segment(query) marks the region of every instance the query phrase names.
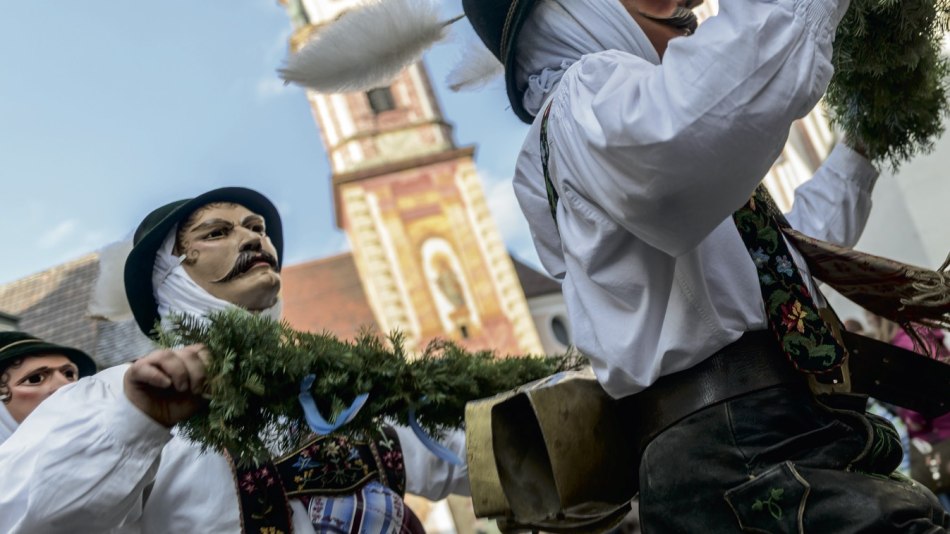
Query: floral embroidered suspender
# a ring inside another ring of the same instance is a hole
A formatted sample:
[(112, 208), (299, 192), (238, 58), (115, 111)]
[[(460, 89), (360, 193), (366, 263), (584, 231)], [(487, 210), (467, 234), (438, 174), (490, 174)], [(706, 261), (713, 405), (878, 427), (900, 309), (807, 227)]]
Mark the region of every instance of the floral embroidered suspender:
[[(815, 376), (819, 382), (836, 384), (845, 381), (840, 369), (847, 357), (847, 352), (840, 338), (840, 333), (820, 315), (783, 238), (782, 226), (789, 226), (783, 215), (779, 212), (765, 187), (760, 185), (747, 203), (732, 215), (740, 235), (757, 269), (759, 283), (766, 309), (769, 328), (774, 333), (787, 357), (798, 370)], [(547, 132), (551, 103), (544, 111), (540, 128), (542, 167), (550, 209), (555, 222), (558, 196), (549, 172), (550, 151)]]
[(748, 202), (733, 214), (734, 221), (756, 267), (770, 329), (775, 335), (789, 359), (798, 370), (811, 374), (825, 374), (841, 367), (848, 354), (843, 344), (819, 313), (805, 284), (801, 273), (794, 263), (780, 227), (789, 225), (764, 186), (760, 184)]
[(393, 428), (385, 426), (371, 440), (355, 441), (345, 436), (333, 435), (316, 437), (294, 452), (274, 461), (248, 468), (237, 468), (228, 454), (238, 491), (243, 533), (290, 534), (293, 530), (288, 498), (316, 495), (339, 495), (352, 493), (374, 478), (402, 496), (405, 492), (405, 472), (399, 440)]

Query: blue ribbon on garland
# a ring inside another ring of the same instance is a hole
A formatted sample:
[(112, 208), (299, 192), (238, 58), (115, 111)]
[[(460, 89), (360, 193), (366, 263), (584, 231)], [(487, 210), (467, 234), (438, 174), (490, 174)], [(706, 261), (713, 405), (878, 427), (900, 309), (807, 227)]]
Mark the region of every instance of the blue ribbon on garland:
[(302, 380), (300, 389), (299, 400), (310, 428), (318, 435), (329, 435), (351, 421), (358, 413), (368, 399), (369, 393), (364, 393), (359, 395), (354, 399), (353, 403), (337, 416), (332, 422), (328, 422), (321, 414), (310, 391), (316, 377), (314, 374), (309, 374)]
[[(438, 458), (452, 465), (461, 466), (464, 462), (452, 451), (436, 441), (426, 433), (417, 421), (416, 410), (414, 406), (410, 406), (408, 413), (409, 424), (414, 433), (423, 445)], [(421, 400), (425, 403), (425, 397)]]

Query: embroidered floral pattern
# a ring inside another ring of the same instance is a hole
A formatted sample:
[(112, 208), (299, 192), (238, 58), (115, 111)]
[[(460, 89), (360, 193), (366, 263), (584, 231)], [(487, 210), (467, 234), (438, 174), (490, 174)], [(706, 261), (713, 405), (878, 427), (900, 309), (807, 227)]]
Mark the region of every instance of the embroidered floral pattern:
[(242, 519), (246, 532), (266, 532), (274, 534), (290, 533), (289, 509), (286, 501), (289, 496), (341, 496), (358, 492), (368, 483), (376, 480), (400, 496), (405, 492), (405, 476), (403, 455), (395, 431), (389, 427), (383, 427), (372, 439), (357, 441), (345, 436), (332, 435), (316, 437), (295, 452), (281, 459), (252, 468), (235, 470), (235, 481), (240, 495)]
[(783, 514), (781, 507), (777, 502), (781, 501), (785, 491), (781, 488), (771, 488), (768, 497), (764, 500), (756, 499), (752, 506), (752, 510), (757, 512), (765, 510), (776, 520), (782, 520)]
[(733, 215), (739, 233), (757, 270), (770, 328), (779, 340), (785, 353), (796, 367), (804, 372), (821, 373), (831, 371), (842, 364), (846, 353), (844, 348), (835, 338), (814, 307), (809, 293), (800, 274), (791, 259), (788, 247), (782, 237), (779, 221), (785, 219), (778, 211), (764, 187), (759, 185), (750, 201)]
[(768, 254), (765, 253), (761, 247), (754, 250), (750, 249), (750, 253), (752, 257), (753, 261), (757, 268), (762, 269), (768, 262), (769, 258)]
[(256, 471), (248, 471), (243, 474), (239, 483), (242, 490), (249, 493), (257, 493), (262, 489), (274, 486), (277, 482), (273, 472), (266, 466)]
[(540, 130), (540, 134), (542, 165), (542, 169), (545, 182), (546, 192), (553, 221), (557, 227), (557, 206), (559, 199), (559, 195), (550, 177), (549, 168), (550, 149), (548, 139), (548, 121), (551, 109), (553, 103), (549, 103), (544, 112)]
[(808, 312), (802, 308), (801, 302), (796, 300), (796, 301), (783, 304), (782, 309), (783, 323), (789, 332), (796, 329), (799, 333), (804, 333), (804, 322), (808, 315)]
[(868, 454), (859, 460), (854, 466), (856, 470), (867, 473), (891, 473), (898, 468), (903, 458), (904, 453), (899, 434), (891, 422), (880, 416), (868, 412), (865, 416), (871, 428), (870, 443)]
[(292, 526), (287, 498), (277, 470), (272, 464), (266, 464), (248, 469), (237, 469), (229, 456), (232, 467), (238, 492), (241, 517), (245, 532), (257, 532), (269, 534), (287, 534), (291, 532)]
[(780, 256), (776, 258), (776, 271), (777, 271), (787, 277), (793, 276), (793, 270), (791, 260), (786, 256)]
[(319, 494), (339, 494), (355, 490), (370, 480), (376, 479), (400, 493), (404, 492), (404, 471), (403, 456), (397, 439), (394, 434), (390, 435), (391, 429), (383, 429), (370, 440), (356, 441), (346, 436), (322, 436), (314, 439), (295, 453), (278, 461), (276, 465), (285, 484), (288, 495)]

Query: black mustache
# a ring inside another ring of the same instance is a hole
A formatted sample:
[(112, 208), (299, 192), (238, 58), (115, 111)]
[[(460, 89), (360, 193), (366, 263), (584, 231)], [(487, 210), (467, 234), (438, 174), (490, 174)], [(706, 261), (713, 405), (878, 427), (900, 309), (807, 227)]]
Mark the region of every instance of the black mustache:
[(642, 15), (647, 18), (666, 25), (681, 29), (689, 30), (690, 34), (694, 32), (698, 25), (698, 19), (694, 12), (687, 7), (677, 6), (672, 14), (666, 17), (659, 17), (648, 14), (641, 11)]
[(277, 260), (269, 253), (262, 251), (242, 251), (239, 255), (230, 271), (225, 276), (218, 280), (213, 281), (213, 283), (225, 283), (246, 272), (251, 265), (256, 262), (262, 260), (268, 263), (272, 268), (277, 269)]

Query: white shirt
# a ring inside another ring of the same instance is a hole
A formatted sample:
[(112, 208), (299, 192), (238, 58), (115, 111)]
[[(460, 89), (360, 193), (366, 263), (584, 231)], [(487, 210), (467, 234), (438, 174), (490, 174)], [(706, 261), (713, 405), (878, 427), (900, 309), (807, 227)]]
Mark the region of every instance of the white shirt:
[[(671, 40), (660, 66), (615, 49), (585, 56), (568, 69), (550, 98), (549, 140), (551, 177), (560, 196), (555, 227), (549, 208), (541, 168), (539, 115), (530, 130), (517, 164), (513, 187), (529, 223), (542, 264), (561, 283), (577, 347), (590, 357), (599, 380), (610, 395), (619, 397), (639, 392), (664, 375), (690, 368), (748, 331), (766, 328), (766, 319), (755, 269), (730, 216), (745, 202), (783, 148), (792, 121), (805, 115), (818, 101), (831, 78), (831, 43), (837, 23), (847, 8), (848, 0), (722, 0), (719, 15), (704, 22), (693, 36)], [(863, 229), (871, 204), (870, 195), (877, 173), (865, 158), (839, 145), (811, 181), (798, 188), (789, 222), (804, 233), (847, 246), (854, 245)]]
[(0, 400), (0, 445), (15, 432), (19, 425), (13, 418), (6, 407), (7, 406)]
[[(239, 504), (229, 464), (223, 456), (210, 452), (202, 454), (198, 448), (149, 418), (128, 401), (121, 386), (127, 366), (115, 367), (61, 389), (41, 404), (8, 440), (0, 446), (0, 471), (3, 475), (3, 488), (0, 492), (0, 533), (240, 533)], [(467, 469), (446, 464), (427, 451), (408, 429), (397, 427), (407, 470), (407, 491), (435, 500), (452, 493), (468, 494)], [(295, 534), (315, 532), (299, 499), (291, 499)], [(464, 436), (459, 432), (449, 435), (444, 444), (464, 459)]]

